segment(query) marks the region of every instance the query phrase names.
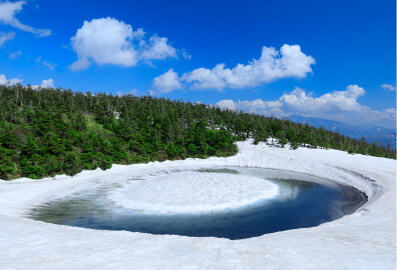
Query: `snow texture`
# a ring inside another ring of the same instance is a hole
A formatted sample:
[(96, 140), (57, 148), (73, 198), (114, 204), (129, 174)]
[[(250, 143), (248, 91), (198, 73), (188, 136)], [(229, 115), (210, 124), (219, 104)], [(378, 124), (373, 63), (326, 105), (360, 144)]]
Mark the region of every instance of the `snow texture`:
[(219, 211), (241, 207), (256, 203), (262, 200), (276, 197), (278, 193), (278, 186), (272, 183), (258, 178), (246, 176), (221, 173), (189, 172), (179, 172), (164, 176), (164, 175), (149, 178), (144, 180), (132, 181), (123, 187), (115, 190), (108, 198), (117, 205), (122, 207), (141, 212), (160, 213), (194, 213)]
[[(359, 155), (350, 155), (343, 151), (300, 148), (293, 150), (288, 147), (282, 148), (261, 143), (256, 146), (249, 142), (238, 142), (239, 152), (236, 156), (227, 158), (192, 159), (125, 166), (115, 165), (109, 170), (85, 171), (73, 177), (63, 175), (40, 180), (22, 179), (11, 181), (0, 181), (0, 269), (320, 269), (396, 269), (396, 160)], [(26, 218), (32, 209), (50, 201), (91, 189), (105, 183), (128, 183), (132, 179), (141, 179), (160, 172), (229, 166), (278, 169), (313, 175), (349, 185), (365, 192), (369, 201), (353, 214), (316, 227), (285, 231), (242, 240), (231, 240), (211, 237), (200, 238), (170, 235), (155, 235), (122, 231), (109, 231), (95, 230), (44, 223)]]

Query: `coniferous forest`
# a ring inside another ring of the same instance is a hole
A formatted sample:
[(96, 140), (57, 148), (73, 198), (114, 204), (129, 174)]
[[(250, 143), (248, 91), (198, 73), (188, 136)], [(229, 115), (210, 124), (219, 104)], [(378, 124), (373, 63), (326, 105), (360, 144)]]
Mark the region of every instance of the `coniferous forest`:
[(183, 159), (191, 157), (204, 158), (211, 156), (227, 157), (237, 153), (236, 141), (253, 138), (255, 144), (270, 138), (276, 138), (281, 146), (291, 143), (292, 148), (303, 147), (335, 149), (362, 154), (396, 159), (396, 151), (376, 144), (368, 144), (364, 139), (356, 140), (337, 133), (292, 122), (288, 120), (247, 113), (236, 110), (221, 109), (213, 106), (149, 96), (135, 96), (131, 95), (115, 96), (102, 93), (97, 94), (74, 92), (70, 90), (46, 88), (37, 90), (17, 84), (0, 86), (0, 179), (8, 180), (22, 177), (39, 178), (61, 174), (73, 175), (85, 169), (91, 170), (96, 168), (107, 169), (113, 164), (129, 164), (168, 160)]

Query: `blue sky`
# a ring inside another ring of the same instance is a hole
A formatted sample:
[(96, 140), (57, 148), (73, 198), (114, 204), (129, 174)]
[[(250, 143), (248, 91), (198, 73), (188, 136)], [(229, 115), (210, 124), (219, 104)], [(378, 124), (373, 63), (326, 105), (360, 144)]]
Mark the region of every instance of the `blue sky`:
[(210, 104), (269, 115), (286, 116), (294, 113), (357, 124), (369, 124), (396, 128), (396, 4), (394, 0), (374, 1), (353, 0), (347, 1), (109, 1), (4, 1), (0, 1), (0, 83), (13, 83), (20, 82), (24, 85), (60, 87), (77, 91), (105, 92), (122, 95), (126, 93), (147, 94)]

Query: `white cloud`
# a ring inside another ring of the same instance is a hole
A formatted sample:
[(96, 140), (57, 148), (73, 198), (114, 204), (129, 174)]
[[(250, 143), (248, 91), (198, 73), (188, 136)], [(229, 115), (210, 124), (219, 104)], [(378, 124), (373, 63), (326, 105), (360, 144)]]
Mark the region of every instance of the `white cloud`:
[(283, 105), (285, 107), (296, 111), (305, 113), (306, 111), (322, 113), (330, 113), (338, 111), (360, 111), (364, 108), (356, 101), (358, 97), (365, 94), (365, 90), (357, 85), (349, 85), (346, 89), (346, 91), (334, 91), (334, 92), (325, 94), (315, 99), (311, 94), (307, 94), (303, 89), (297, 88), (289, 94), (284, 94), (279, 100)]
[(165, 73), (155, 78), (153, 81), (152, 87), (158, 92), (163, 93), (168, 93), (173, 91), (177, 89), (182, 89), (183, 85), (179, 82), (178, 78), (178, 74), (171, 69)]
[[(185, 73), (177, 80), (181, 83), (183, 83), (193, 89), (216, 89), (220, 91), (227, 87), (238, 89), (257, 86), (280, 79), (289, 77), (302, 78), (306, 77), (308, 73), (312, 72), (311, 65), (315, 65), (315, 59), (302, 53), (299, 45), (293, 45), (291, 46), (286, 44), (281, 47), (280, 51), (276, 51), (273, 47), (263, 47), (261, 56), (258, 60), (254, 59), (248, 65), (238, 64), (233, 69), (226, 68), (225, 64), (217, 64), (213, 69), (201, 68), (196, 69), (190, 72)], [(174, 83), (179, 87), (174, 89), (179, 89), (181, 85)], [(168, 92), (173, 91), (169, 87)]]
[(40, 86), (42, 88), (55, 88), (53, 79), (48, 79), (50, 80), (43, 80)]
[(283, 78), (291, 77), (300, 78), (304, 78), (307, 74), (312, 72), (311, 65), (315, 64), (315, 59), (302, 53), (299, 45), (282, 45), (280, 52), (271, 47), (263, 47), (261, 57), (257, 60), (255, 59), (247, 65), (239, 64), (232, 69), (226, 68), (224, 64), (218, 64), (212, 69), (200, 68), (184, 74), (180, 79), (188, 83), (192, 83), (191, 88), (198, 89), (214, 88), (220, 90), (226, 87), (235, 88), (240, 88), (253, 87)]
[[(163, 60), (169, 57), (173, 57), (175, 58), (177, 56), (176, 49), (171, 46), (167, 43), (168, 39), (164, 37), (159, 37), (155, 35), (150, 38), (148, 43), (139, 46), (142, 48), (141, 57), (140, 55), (141, 59), (146, 60)], [(144, 41), (142, 38), (141, 42)]]
[(192, 58), (192, 55), (191, 55), (186, 51), (183, 49), (182, 48), (181, 52), (184, 59), (189, 60)]
[(74, 71), (83, 70), (89, 67), (91, 63), (89, 59), (87, 58), (80, 58), (80, 59), (76, 61), (69, 66), (70, 69)]
[(6, 41), (14, 39), (15, 35), (16, 35), (15, 32), (3, 33), (5, 32), (0, 32), (0, 47), (2, 47), (2, 46)]
[(384, 84), (381, 85), (382, 88), (386, 90), (394, 91), (397, 89), (395, 87), (389, 84), (384, 83)]
[(236, 109), (236, 105), (238, 106), (239, 104), (237, 103), (241, 103), (240, 99), (239, 101), (235, 103), (233, 100), (229, 99), (227, 100), (222, 100), (216, 103), (215, 105), (221, 108), (232, 110), (235, 110)]
[(23, 24), (15, 17), (16, 13), (20, 12), (22, 10), (22, 6), (27, 3), (24, 1), (11, 2), (5, 1), (7, 2), (1, 2), (0, 5), (0, 23), (6, 24), (18, 29), (35, 34), (40, 37), (43, 37), (51, 35), (51, 30), (47, 29), (37, 29), (27, 25)]
[(155, 35), (145, 40), (146, 33), (141, 28), (134, 31), (130, 25), (109, 17), (107, 18), (94, 19), (91, 21), (84, 21), (83, 25), (71, 39), (71, 44), (73, 49), (77, 54), (78, 60), (69, 66), (72, 70), (82, 70), (88, 68), (92, 61), (99, 65), (108, 64), (119, 65), (125, 67), (129, 67), (136, 66), (139, 61), (149, 62), (152, 60), (163, 60), (169, 58), (177, 58), (177, 50), (169, 44), (167, 38)]
[(11, 79), (7, 79), (4, 74), (1, 74), (0, 77), (0, 85), (7, 85), (5, 84), (13, 85), (19, 83), (20, 83), (24, 80), (22, 79), (15, 78)]
[[(223, 68), (226, 66), (223, 64), (218, 64), (211, 70), (205, 68), (201, 68), (193, 70), (192, 72), (186, 73), (182, 76), (181, 80), (190, 83), (194, 82), (192, 88), (197, 89), (201, 89), (214, 88), (220, 90), (228, 86), (226, 80), (233, 80), (232, 75), (230, 70)], [(228, 77), (228, 79), (225, 78)]]
[(31, 86), (31, 88), (36, 90), (40, 88), (55, 88), (53, 79), (49, 79), (47, 80), (43, 80), (40, 85), (35, 85)]
[(43, 63), (41, 64), (47, 67), (51, 70), (54, 70), (57, 65), (58, 64), (53, 64), (46, 61), (42, 61), (41, 57), (40, 55), (37, 59), (36, 57), (36, 62), (39, 63)]
[(54, 70), (57, 65), (57, 64), (48, 63), (47, 61), (43, 61), (42, 64), (47, 67), (51, 70)]
[(116, 96), (120, 96), (119, 97), (130, 94), (135, 96), (139, 96), (143, 93), (141, 91), (136, 88), (135, 88), (131, 90), (130, 90), (126, 93), (122, 91), (118, 91), (116, 92)]
[(296, 87), (292, 92), (283, 94), (278, 100), (272, 101), (265, 101), (258, 99), (251, 101), (244, 101), (222, 100), (215, 104), (221, 108), (238, 109), (268, 115), (273, 114), (280, 116), (287, 116), (296, 113), (306, 116), (316, 117), (348, 122), (354, 124), (362, 124), (377, 121), (393, 127), (396, 117), (396, 108), (389, 108), (382, 111), (373, 110), (366, 106), (358, 103), (357, 99), (365, 94), (365, 90), (357, 85), (350, 85), (343, 91), (334, 91), (323, 95), (319, 97), (315, 97), (304, 90)]
[(15, 52), (11, 54), (10, 53), (9, 59), (17, 59), (21, 56), (22, 52), (20, 50)]

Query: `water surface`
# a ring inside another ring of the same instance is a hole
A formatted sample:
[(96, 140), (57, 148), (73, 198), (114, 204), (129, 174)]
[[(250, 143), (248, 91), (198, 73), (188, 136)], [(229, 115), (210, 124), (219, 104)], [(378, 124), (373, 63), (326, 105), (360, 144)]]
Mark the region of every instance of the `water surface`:
[(49, 204), (35, 210), (31, 215), (32, 219), (58, 224), (104, 230), (120, 230), (156, 234), (171, 234), (200, 237), (217, 237), (233, 239), (243, 239), (280, 231), (317, 226), (323, 223), (332, 221), (355, 211), (367, 201), (365, 195), (355, 189), (318, 178), (306, 175), (281, 171), (251, 168), (225, 168), (221, 169), (202, 169), (191, 173), (210, 172), (231, 173), (252, 176), (267, 180), (278, 185), (280, 193), (277, 197), (236, 209), (219, 212), (196, 214), (154, 214), (137, 212), (119, 207), (106, 199), (107, 194), (120, 186), (116, 184), (105, 184), (98, 188), (58, 201)]

